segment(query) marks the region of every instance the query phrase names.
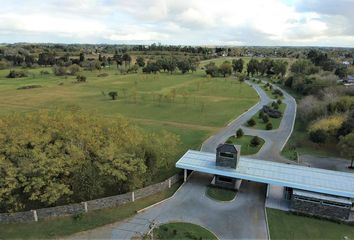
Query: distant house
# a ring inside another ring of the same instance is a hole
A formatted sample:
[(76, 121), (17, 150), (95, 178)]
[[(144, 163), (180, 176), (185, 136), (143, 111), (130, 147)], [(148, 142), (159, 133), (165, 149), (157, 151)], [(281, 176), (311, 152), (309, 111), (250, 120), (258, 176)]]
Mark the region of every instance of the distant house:
[(348, 83), (354, 83), (354, 75), (348, 75), (347, 80)]
[(348, 86), (349, 85), (354, 85), (354, 75), (348, 75), (346, 79), (342, 82), (344, 82), (344, 85)]
[(342, 64), (346, 66), (348, 66), (352, 64), (348, 61), (343, 61)]

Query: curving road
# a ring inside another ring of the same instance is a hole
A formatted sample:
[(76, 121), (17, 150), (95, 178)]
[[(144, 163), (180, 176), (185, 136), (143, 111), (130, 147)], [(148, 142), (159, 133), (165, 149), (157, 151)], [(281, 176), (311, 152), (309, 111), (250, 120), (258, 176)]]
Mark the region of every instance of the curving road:
[(246, 135), (253, 135), (261, 137), (265, 140), (265, 143), (260, 151), (256, 154), (250, 157), (256, 158), (264, 160), (283, 162), (294, 163), (293, 161), (290, 161), (280, 155), (281, 150), (282, 150), (291, 134), (294, 126), (296, 113), (296, 102), (294, 98), (283, 90), (284, 96), (283, 102), (287, 105), (282, 121), (278, 129), (270, 130), (271, 131), (254, 129), (243, 126), (245, 123), (265, 105), (272, 101), (259, 85), (249, 82), (248, 84), (252, 85), (257, 92), (260, 98), (260, 101), (245, 113), (233, 121), (227, 126), (216, 134), (205, 141), (201, 148), (202, 151), (215, 152), (217, 145), (226, 141), (231, 136), (235, 134), (235, 132), (238, 128), (242, 128)]
[[(209, 199), (205, 194), (206, 187), (211, 181), (211, 175), (194, 172), (185, 184), (176, 192), (174, 196), (166, 201), (138, 214), (127, 220), (73, 235), (69, 239), (130, 239), (134, 236), (141, 235), (147, 232), (152, 221), (158, 224), (174, 221), (182, 221), (195, 223), (205, 227), (213, 232), (221, 239), (267, 239), (268, 236), (264, 210), (266, 185), (258, 183), (243, 181), (235, 200), (230, 202), (220, 202)], [(284, 102), (288, 105), (279, 128), (271, 131), (264, 131), (247, 128), (242, 126), (244, 123), (261, 109), (263, 105), (268, 104), (271, 100), (261, 88), (257, 85), (252, 83), (247, 83), (254, 87), (260, 96), (260, 101), (249, 110), (216, 134), (205, 141), (201, 147), (201, 151), (215, 152), (216, 147), (219, 143), (223, 143), (232, 135), (234, 135), (236, 129), (242, 127), (246, 134), (257, 135), (265, 139), (265, 143), (260, 152), (253, 156), (257, 158), (274, 161), (287, 161), (278, 154), (285, 144), (291, 133), (293, 128), (296, 111), (296, 101), (286, 92)]]

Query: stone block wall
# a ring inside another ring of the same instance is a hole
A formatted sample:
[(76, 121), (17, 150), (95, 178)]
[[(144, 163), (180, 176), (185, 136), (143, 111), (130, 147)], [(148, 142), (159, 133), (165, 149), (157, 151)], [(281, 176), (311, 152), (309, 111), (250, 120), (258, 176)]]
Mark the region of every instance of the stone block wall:
[[(162, 182), (148, 186), (144, 188), (134, 191), (134, 194), (131, 192), (114, 196), (92, 200), (85, 202), (53, 207), (38, 209), (34, 211), (29, 211), (13, 213), (0, 213), (0, 223), (32, 222), (38, 220), (66, 216), (74, 215), (88, 211), (90, 211), (118, 206), (129, 202), (133, 200), (132, 198), (133, 194), (135, 196), (135, 200), (149, 196), (169, 188), (173, 184), (178, 182), (182, 177), (177, 174)], [(86, 205), (87, 209), (84, 209)]]
[(77, 204), (73, 204), (60, 206), (45, 208), (38, 209), (36, 210), (38, 218), (39, 219), (46, 219), (55, 217), (64, 216), (73, 215), (81, 213), (85, 211), (82, 203), (75, 203)]
[(0, 222), (3, 223), (10, 223), (23, 222), (27, 222), (34, 221), (34, 216), (32, 211), (28, 211), (24, 212), (8, 213), (1, 213), (0, 216)]
[(350, 212), (350, 207), (348, 208), (340, 207), (325, 205), (321, 204), (321, 202), (313, 202), (305, 201), (298, 199), (292, 198), (291, 202), (291, 206), (290, 206), (293, 211), (298, 212), (309, 215), (313, 215), (332, 219), (342, 220), (346, 220), (349, 218)]
[(93, 210), (101, 209), (104, 208), (108, 208), (124, 204), (130, 201), (131, 201), (131, 195), (132, 195), (129, 191), (129, 193), (122, 194), (109, 197), (103, 198), (87, 201), (87, 203), (88, 211)]

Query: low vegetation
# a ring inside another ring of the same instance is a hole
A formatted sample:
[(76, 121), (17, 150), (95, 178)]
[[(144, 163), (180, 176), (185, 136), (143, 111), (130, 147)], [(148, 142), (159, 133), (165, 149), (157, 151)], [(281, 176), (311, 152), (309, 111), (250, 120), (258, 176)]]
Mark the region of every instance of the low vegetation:
[(237, 145), (241, 145), (241, 155), (250, 155), (255, 154), (260, 150), (263, 145), (265, 141), (261, 138), (255, 136), (243, 135), (242, 136), (238, 135), (237, 136), (237, 132), (236, 132), (236, 136), (232, 136), (225, 142), (228, 143), (229, 143)]
[(251, 119), (247, 121), (247, 127), (264, 130), (270, 130), (279, 128), (282, 118), (282, 116), (286, 109), (286, 104), (282, 103), (280, 99), (276, 100), (278, 101), (274, 101), (268, 106), (264, 107), (254, 115)]
[(27, 89), (40, 88), (43, 86), (39, 85), (28, 85), (26, 86), (22, 86), (17, 88), (17, 90), (23, 90)]
[(45, 221), (41, 220), (38, 222), (28, 223), (0, 224), (0, 239), (48, 239), (57, 238), (92, 229), (108, 224), (119, 221), (121, 221), (134, 215), (137, 211), (156, 203), (173, 195), (180, 185), (180, 183), (173, 184), (171, 188), (145, 198), (140, 199), (114, 208), (105, 209), (92, 211), (85, 214), (79, 215), (72, 217), (63, 217)]
[(354, 227), (349, 225), (341, 224), (336, 223), (324, 220), (315, 219), (310, 217), (300, 216), (278, 210), (272, 209), (267, 208), (267, 214), (271, 239), (287, 240), (288, 239), (354, 239)]
[(206, 195), (212, 199), (219, 201), (229, 201), (233, 200), (236, 196), (237, 192), (236, 190), (227, 189), (209, 185), (206, 190)]
[(161, 172), (173, 166), (173, 160), (180, 143), (178, 137), (168, 132), (156, 133), (149, 133), (135, 127), (123, 118), (112, 120), (89, 115), (83, 112), (68, 112), (58, 111), (52, 112), (43, 111), (21, 115), (17, 114), (0, 118), (0, 171), (2, 175), (0, 182), (1, 187), (0, 198), (0, 212), (9, 212), (32, 209), (93, 199), (100, 197), (118, 194), (142, 187), (154, 181)]
[(216, 236), (205, 228), (195, 224), (182, 222), (172, 222), (174, 223), (169, 223), (161, 225), (154, 229), (154, 235), (157, 236), (157, 239), (166, 240), (175, 240), (186, 239), (190, 240), (201, 239), (216, 240), (217, 238)]

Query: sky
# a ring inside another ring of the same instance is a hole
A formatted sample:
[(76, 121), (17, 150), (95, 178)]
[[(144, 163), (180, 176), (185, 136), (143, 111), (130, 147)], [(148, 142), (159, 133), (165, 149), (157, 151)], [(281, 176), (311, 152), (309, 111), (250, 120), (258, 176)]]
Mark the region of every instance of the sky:
[(179, 45), (212, 45), (291, 46), (325, 46), (354, 47), (354, 0), (204, 0), (45, 0), (1, 0), (0, 15), (0, 42), (7, 43), (21, 42), (90, 43), (129, 44), (146, 44), (157, 43)]

